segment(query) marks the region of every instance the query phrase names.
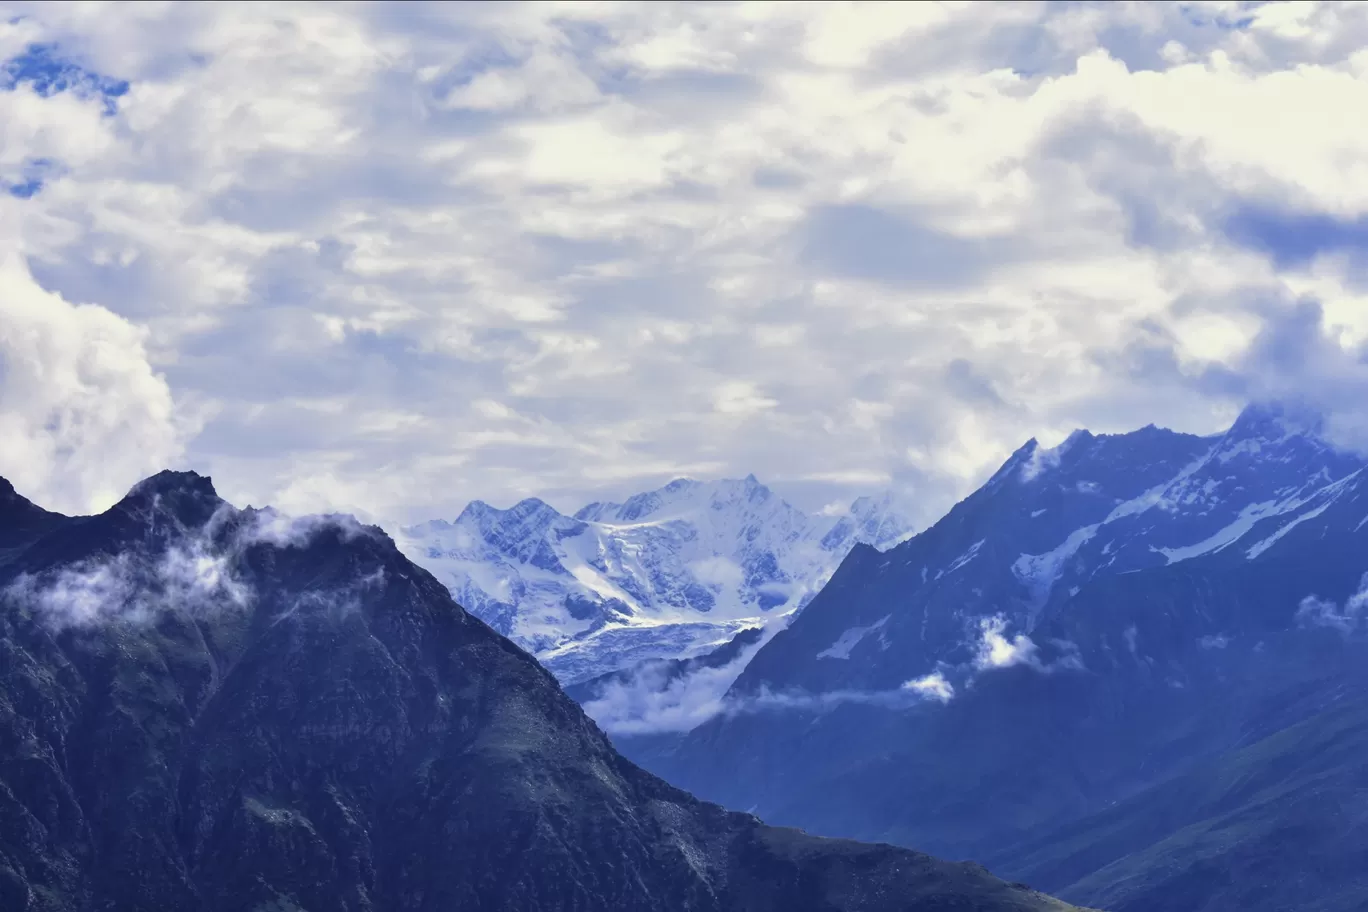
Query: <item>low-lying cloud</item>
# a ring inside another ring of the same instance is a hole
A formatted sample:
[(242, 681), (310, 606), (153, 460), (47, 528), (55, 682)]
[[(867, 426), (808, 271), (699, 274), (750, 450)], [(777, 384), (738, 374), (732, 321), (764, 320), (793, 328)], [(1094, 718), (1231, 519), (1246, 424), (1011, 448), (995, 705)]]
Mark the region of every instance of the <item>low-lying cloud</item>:
[(174, 546), (158, 559), (147, 560), (126, 552), (109, 558), (89, 559), (45, 573), (21, 576), (2, 594), (35, 610), (44, 624), (56, 630), (114, 622), (144, 623), (167, 609), (194, 613), (248, 605), (253, 593), (236, 574), (231, 554), (211, 552), (202, 541), (191, 540)]
[(975, 668), (982, 670), (1005, 668), (1023, 664), (1041, 667), (1037, 656), (1038, 648), (1028, 635), (1019, 634), (1009, 640), (1006, 635), (1007, 622), (1005, 617), (1000, 615), (981, 619), (979, 625), (981, 635), (974, 662)]
[(1365, 573), (1360, 582), (1359, 590), (1347, 599), (1343, 606), (1314, 595), (1308, 596), (1301, 601), (1295, 616), (1296, 623), (1300, 626), (1309, 628), (1320, 627), (1335, 629), (1347, 634), (1368, 630), (1368, 573)]
[(607, 683), (594, 698), (585, 702), (582, 708), (611, 735), (633, 735), (689, 731), (715, 717), (779, 711), (825, 712), (843, 704), (864, 704), (900, 709), (927, 702), (948, 703), (957, 691), (942, 669), (906, 682), (894, 690), (843, 689), (813, 693), (799, 690), (775, 691), (765, 686), (750, 694), (731, 694), (731, 688), (741, 673), (778, 628), (774, 627), (754, 644), (740, 651), (736, 658), (723, 666), (694, 668), (681, 674), (677, 664), (661, 661), (646, 663), (630, 674)]
[(627, 675), (608, 682), (594, 699), (584, 703), (584, 710), (608, 732), (614, 734), (638, 734), (688, 731), (728, 709), (727, 693), (748, 663), (773, 633), (761, 637), (757, 642), (741, 650), (735, 659), (723, 665), (714, 667), (702, 666), (679, 674), (678, 666), (668, 662), (656, 661), (645, 663)]
[(917, 693), (929, 699), (934, 699), (944, 703), (949, 701), (955, 696), (955, 689), (942, 672), (937, 672), (906, 682), (902, 687)]
[(730, 693), (731, 687), (764, 641), (744, 650), (733, 662), (718, 668), (703, 668), (680, 674), (667, 663), (650, 663), (631, 675), (613, 681), (583, 707), (611, 735), (689, 731), (718, 715), (737, 715), (781, 711), (825, 712), (847, 703), (902, 709), (926, 703), (947, 704), (957, 697), (959, 687), (971, 686), (982, 675), (1021, 665), (1043, 674), (1084, 670), (1076, 644), (1051, 639), (1054, 657), (1047, 661), (1041, 648), (1027, 634), (1008, 635), (1006, 617), (996, 615), (979, 619), (973, 643), (974, 659), (959, 665), (939, 664), (933, 672), (908, 680), (897, 688), (885, 690), (844, 689), (816, 692), (797, 690), (775, 691), (765, 686), (750, 694)]
[(978, 638), (973, 666), (979, 673), (1023, 665), (1047, 674), (1063, 670), (1082, 670), (1083, 664), (1075, 644), (1060, 640), (1050, 641), (1060, 654), (1049, 662), (1043, 659), (1039, 646), (1027, 634), (1018, 634), (1009, 638), (1007, 634), (1008, 621), (1002, 614), (978, 619)]
[[(168, 610), (198, 616), (250, 606), (258, 596), (242, 574), (242, 557), (249, 547), (262, 544), (279, 548), (304, 547), (324, 530), (337, 530), (345, 540), (372, 532), (350, 516), (312, 516), (292, 518), (271, 510), (242, 513), (225, 504), (200, 528), (182, 530), (163, 552), (151, 554), (132, 549), (110, 556), (93, 557), (48, 570), (20, 575), (0, 592), (0, 599), (28, 607), (44, 625), (55, 631), (114, 623), (145, 624)], [(379, 570), (342, 589), (302, 593), (280, 617), (286, 617), (309, 605), (358, 605), (361, 590), (384, 582), (383, 570)], [(245, 519), (225, 534), (225, 527), (235, 519)]]

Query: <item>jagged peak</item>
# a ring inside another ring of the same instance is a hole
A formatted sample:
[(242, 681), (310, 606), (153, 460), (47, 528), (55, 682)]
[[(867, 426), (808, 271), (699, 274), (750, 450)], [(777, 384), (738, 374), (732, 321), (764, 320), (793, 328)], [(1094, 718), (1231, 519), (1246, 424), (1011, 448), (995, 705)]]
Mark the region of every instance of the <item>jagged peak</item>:
[(221, 502), (210, 478), (192, 471), (182, 471), (164, 470), (137, 482), (116, 505), (114, 509), (144, 509), (156, 504), (163, 504), (175, 511), (191, 503), (216, 505)]
[(690, 497), (711, 497), (715, 505), (729, 498), (742, 498), (750, 500), (768, 500), (774, 493), (752, 473), (742, 478), (725, 478), (708, 481), (701, 481), (686, 477), (678, 477), (661, 487), (632, 495), (622, 502), (596, 501), (583, 507), (574, 514), (575, 519), (582, 521), (634, 522), (644, 520), (661, 510)]
[(995, 487), (1009, 477), (1035, 454), (1041, 448), (1037, 437), (1031, 437), (1011, 454), (982, 487), (986, 488)]
[(1249, 440), (1280, 441), (1296, 435), (1322, 441), (1325, 432), (1326, 417), (1322, 411), (1306, 403), (1282, 400), (1263, 400), (1249, 403), (1241, 412), (1224, 436), (1230, 440)]
[(538, 497), (527, 497), (517, 502), (507, 512), (522, 515), (527, 515), (535, 513), (552, 512), (556, 512), (554, 508)]
[(553, 507), (537, 497), (528, 497), (518, 501), (506, 509), (497, 508), (482, 500), (471, 500), (459, 515), (455, 523), (459, 524), (467, 520), (491, 520), (497, 523), (511, 520), (522, 521), (535, 515), (552, 517), (561, 515)]
[(179, 495), (188, 495), (218, 499), (218, 495), (210, 478), (193, 471), (163, 470), (136, 483), (125, 496), (123, 500), (138, 499), (149, 499), (156, 496)]
[(219, 497), (210, 478), (192, 471), (180, 471), (164, 470), (135, 484), (110, 512), (141, 515), (153, 513), (172, 517), (179, 523), (187, 527), (195, 527), (204, 525), (224, 503)]

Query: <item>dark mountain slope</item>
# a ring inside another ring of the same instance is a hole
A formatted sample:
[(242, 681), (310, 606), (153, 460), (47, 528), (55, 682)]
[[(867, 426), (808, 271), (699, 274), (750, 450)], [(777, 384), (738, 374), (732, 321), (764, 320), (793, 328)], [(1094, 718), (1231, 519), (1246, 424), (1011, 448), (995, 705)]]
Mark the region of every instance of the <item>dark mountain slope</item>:
[(33, 539), (56, 525), (66, 517), (45, 510), (35, 505), (19, 494), (8, 480), (0, 477), (0, 555)]
[(1363, 864), (1363, 828), (1368, 819), (1368, 701), (1359, 699), (1336, 705), (1286, 729), (1150, 789), (1074, 825), (1017, 848), (1011, 864), (1017, 872), (1043, 882), (1068, 883), (1067, 892), (1119, 912), (1161, 908), (1183, 912), (1233, 908), (1293, 908), (1310, 912), (1349, 912), (1363, 908), (1368, 891), (1368, 869)]
[(288, 524), (268, 512), (232, 510), (199, 475), (164, 473), (138, 485), (121, 504), (95, 517), (37, 523), (27, 536), (5, 525), (14, 542), (0, 560), (0, 909), (32, 912), (83, 910), (271, 910), (728, 910), (1039, 910), (1064, 908), (1051, 899), (998, 882), (978, 866), (946, 863), (906, 850), (813, 838), (700, 802), (628, 764), (536, 662), (456, 606), (436, 579), (405, 560), (382, 532), (341, 519)]

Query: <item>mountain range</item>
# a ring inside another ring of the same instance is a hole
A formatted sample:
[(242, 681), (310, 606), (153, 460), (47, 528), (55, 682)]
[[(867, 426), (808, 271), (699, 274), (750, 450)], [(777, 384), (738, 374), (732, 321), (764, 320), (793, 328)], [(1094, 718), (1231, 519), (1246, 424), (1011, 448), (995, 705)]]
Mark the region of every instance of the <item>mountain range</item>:
[(532, 653), (566, 685), (575, 685), (658, 659), (689, 659), (722, 646), (741, 632), (775, 626), (806, 604), (856, 543), (885, 549), (913, 532), (910, 512), (891, 493), (858, 499), (846, 509), (813, 516), (790, 505), (751, 475), (743, 479), (702, 482), (682, 478), (619, 503), (592, 503), (568, 517), (537, 498), (528, 498), (503, 511), (475, 500), (452, 522), (437, 520), (404, 529), (399, 539), (410, 557), (436, 575), (467, 609)]
[(202, 475), (166, 472), (144, 480), (104, 514), (71, 518), (42, 510), (0, 480), (0, 907), (9, 912), (197, 912), (341, 912), (367, 910), (700, 910), (704, 912), (910, 912), (953, 909), (1007, 912), (1066, 909), (1053, 899), (995, 879), (977, 865), (943, 862), (909, 850), (812, 837), (695, 799), (629, 763), (533, 658), (459, 606), (442, 583), (406, 558), (383, 531), (339, 516), (292, 520), (268, 510), (234, 509)]
[(1330, 442), (1320, 416), (1283, 405), (1255, 405), (1221, 435), (1195, 436), (1152, 427), (1114, 436), (1078, 431), (1054, 449), (1029, 440), (984, 485), (933, 526), (886, 551), (856, 545), (817, 596), (756, 651), (709, 716), (682, 736), (618, 737), (618, 745), (649, 768), (704, 797), (816, 832), (917, 846), (952, 858), (974, 858), (1072, 901), (1114, 910), (1348, 910), (1368, 907), (1368, 804), (1368, 534), (1368, 461)]

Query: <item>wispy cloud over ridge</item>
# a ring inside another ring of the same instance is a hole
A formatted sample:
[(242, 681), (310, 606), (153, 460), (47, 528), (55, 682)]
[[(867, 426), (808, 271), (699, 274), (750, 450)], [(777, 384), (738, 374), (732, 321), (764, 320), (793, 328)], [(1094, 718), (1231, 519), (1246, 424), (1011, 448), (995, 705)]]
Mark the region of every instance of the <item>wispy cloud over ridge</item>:
[[(215, 474), (232, 497), (302, 511), (346, 509), (404, 522), (455, 512), (472, 498), (508, 503), (534, 493), (562, 506), (643, 490), (700, 465), (716, 475), (760, 474), (808, 509), (882, 485), (917, 488), (930, 519), (1030, 435), (1054, 444), (1077, 425), (1104, 432), (1158, 422), (1197, 432), (1223, 427), (1246, 398), (1302, 396), (1333, 412), (1332, 429), (1349, 443), (1368, 440), (1352, 405), (1368, 390), (1362, 221), (1368, 213), (1368, 182), (1344, 164), (1368, 153), (1352, 113), (1368, 105), (1368, 7), (1356, 4), (459, 4), (83, 5), (18, 3), (0, 33), (0, 226), (23, 261), (0, 276), (0, 315), (39, 285), (75, 313), (44, 348), (0, 329), (5, 389), (95, 351), (124, 353), (122, 367), (45, 391), (42, 407), (0, 403), (23, 418), (0, 445), (0, 470), (50, 504), (96, 510), (139, 475), (179, 458)], [(99, 416), (130, 429), (112, 438)]]
[[(242, 565), (248, 550), (263, 545), (278, 548), (306, 548), (324, 531), (346, 540), (378, 532), (342, 515), (289, 517), (272, 510), (239, 511), (224, 503), (200, 526), (184, 527), (173, 516), (157, 515), (159, 495), (153, 495), (145, 506), (148, 529), (168, 526), (169, 537), (162, 547), (148, 548), (131, 545), (116, 553), (85, 558), (35, 574), (23, 573), (0, 590), (0, 599), (30, 611), (38, 621), (55, 631), (112, 624), (149, 624), (164, 612), (178, 612), (193, 617), (250, 607), (258, 595)], [(303, 608), (344, 612), (355, 609), (363, 592), (385, 581), (382, 567), (340, 588), (305, 591), (294, 604), (283, 608), (282, 618)]]

